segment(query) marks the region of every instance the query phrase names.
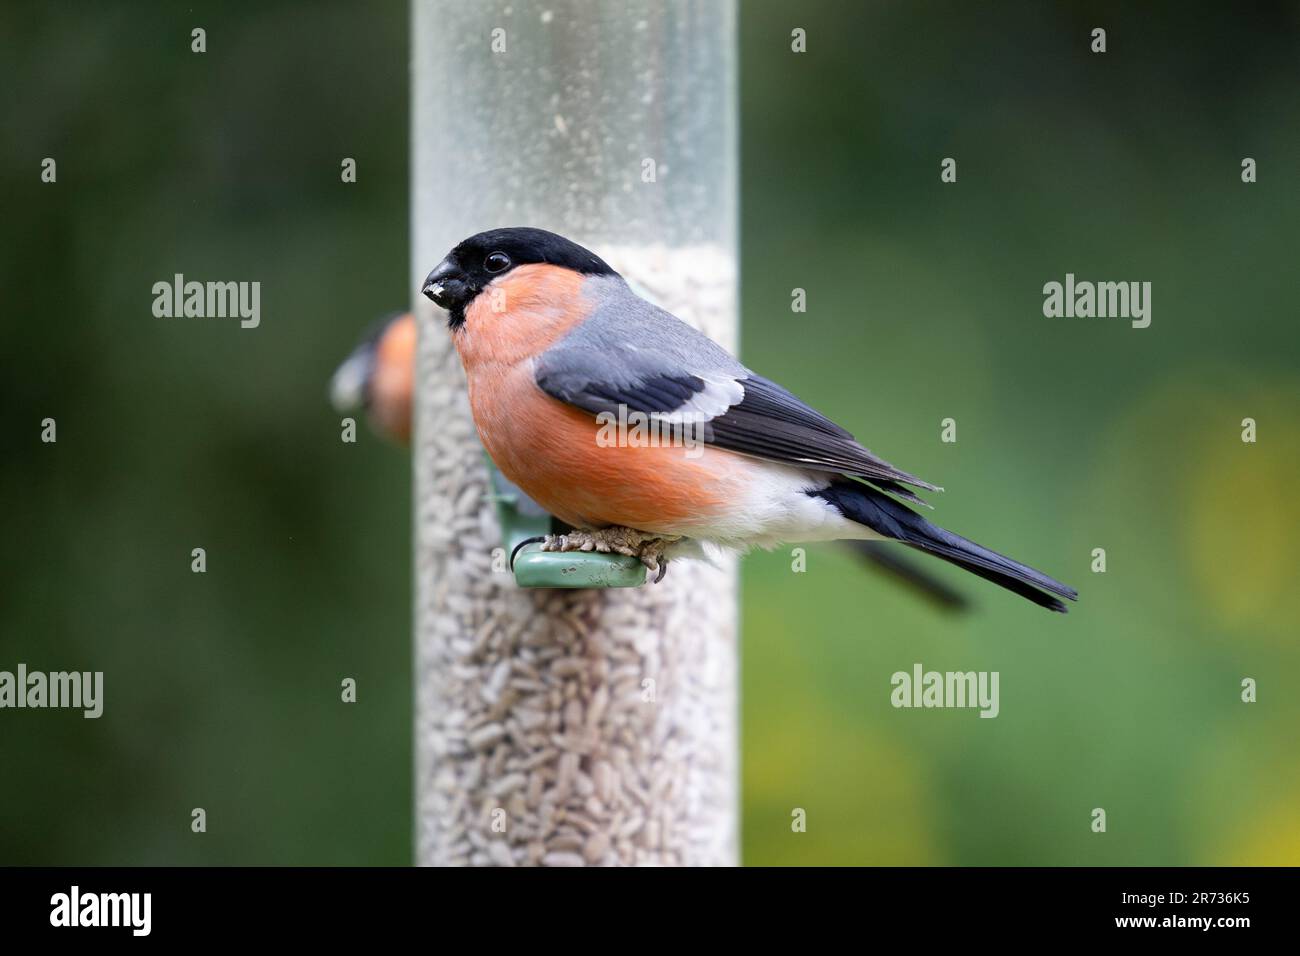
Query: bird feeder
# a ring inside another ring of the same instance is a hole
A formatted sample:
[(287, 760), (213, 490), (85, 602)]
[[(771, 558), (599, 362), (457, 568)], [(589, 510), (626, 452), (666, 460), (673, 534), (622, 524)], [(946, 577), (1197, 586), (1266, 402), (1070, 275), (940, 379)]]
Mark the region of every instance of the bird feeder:
[(649, 585), (639, 563), (621, 556), (543, 552), (520, 541), (549, 530), (550, 519), (486, 462), (469, 413), (464, 378), (441, 313), (415, 294), (429, 269), (463, 238), (489, 228), (527, 225), (550, 229), (596, 251), (645, 296), (734, 350), (736, 346), (736, 92), (735, 9), (731, 0), (626, 0), (620, 3), (414, 0), (412, 24), (413, 296), (420, 325), (415, 439), (416, 859), (430, 865), (731, 865), (737, 858), (737, 584), (735, 563), (674, 562), (663, 582)]

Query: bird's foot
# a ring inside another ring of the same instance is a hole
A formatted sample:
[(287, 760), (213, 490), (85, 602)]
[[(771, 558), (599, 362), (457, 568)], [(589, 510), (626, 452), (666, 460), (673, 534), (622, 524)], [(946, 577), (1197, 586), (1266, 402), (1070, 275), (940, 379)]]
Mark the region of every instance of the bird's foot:
[(658, 535), (624, 527), (610, 527), (593, 531), (577, 530), (558, 535), (548, 535), (541, 543), (541, 551), (558, 552), (589, 551), (620, 554), (637, 558), (649, 571), (656, 573), (655, 582), (661, 581), (666, 572), (668, 561), (664, 556), (665, 549), (672, 543), (679, 540), (679, 536)]

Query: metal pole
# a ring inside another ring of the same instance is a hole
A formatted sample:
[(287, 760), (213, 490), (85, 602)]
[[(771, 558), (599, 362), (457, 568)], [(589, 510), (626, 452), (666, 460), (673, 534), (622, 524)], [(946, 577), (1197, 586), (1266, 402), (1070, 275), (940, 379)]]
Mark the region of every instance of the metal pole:
[(416, 861), (428, 865), (733, 865), (737, 852), (737, 584), (734, 564), (675, 563), (662, 583), (625, 590), (522, 590), (492, 553), (502, 545), (459, 364), (440, 316), (414, 292), (429, 269), (460, 239), (492, 226), (531, 225), (551, 229), (594, 249), (646, 295), (734, 349), (737, 335), (735, 232), (736, 207), (735, 10), (731, 0), (484, 2), (413, 0), (413, 294), (421, 327), (416, 438)]

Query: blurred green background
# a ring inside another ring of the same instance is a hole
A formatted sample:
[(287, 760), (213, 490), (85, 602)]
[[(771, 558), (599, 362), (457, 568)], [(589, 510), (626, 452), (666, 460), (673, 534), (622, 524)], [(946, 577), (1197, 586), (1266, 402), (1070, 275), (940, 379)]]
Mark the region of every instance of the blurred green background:
[[(977, 605), (963, 618), (936, 612), (832, 546), (810, 547), (808, 573), (792, 574), (788, 552), (751, 555), (744, 564), (744, 860), (749, 864), (1300, 864), (1300, 651), (1296, 646), (1300, 449), (1296, 250), (1300, 247), (1300, 6), (1151, 4), (741, 3), (743, 355), (906, 469), (946, 486), (934, 518), (1078, 586), (1083, 599), (1068, 617), (1050, 615), (955, 570), (949, 576)], [(411, 859), (409, 458), (368, 434), (345, 446), (324, 396), (328, 376), (370, 318), (406, 302), (408, 277), (406, 4), (7, 4), (0, 14), (4, 402), (0, 668), (105, 670), (106, 715), (90, 722), (74, 712), (0, 711), (0, 863), (405, 863)], [(154, 320), (151, 285), (176, 273), (262, 281), (262, 327), (243, 332), (234, 320)], [(999, 670), (1002, 714), (891, 709), (889, 676), (918, 662), (937, 670)], [(1152, 281), (1153, 324), (1042, 317), (1042, 286), (1069, 271), (1083, 279)], [(341, 157), (358, 159), (358, 184), (339, 184)], [(190, 834), (190, 807), (208, 810), (208, 834)], [(343, 676), (358, 679), (359, 703), (339, 704)], [(1108, 53), (1087, 51), (1092, 27), (1108, 29)], [(206, 27), (209, 53), (189, 52), (191, 27)], [(939, 183), (940, 159), (957, 158), (958, 183)], [(43, 157), (58, 159), (58, 185), (39, 182)], [(791, 28), (807, 29), (808, 53), (789, 53)], [(191, 548), (207, 548), (208, 573), (190, 573)], [(58, 420), (58, 444), (39, 442), (42, 418)], [(1259, 703), (1239, 701), (1245, 676), (1259, 680)], [(1259, 183), (1240, 182), (1244, 156), (1259, 161)], [(790, 313), (792, 288), (808, 290), (808, 313)], [(1108, 833), (1090, 832), (1091, 808), (1107, 809)], [(1240, 420), (1258, 420), (1259, 442), (1241, 443)], [(939, 442), (944, 417), (957, 419), (958, 442)], [(791, 833), (792, 808), (807, 810), (808, 832)], [(1107, 549), (1108, 572), (1089, 572), (1095, 547)]]

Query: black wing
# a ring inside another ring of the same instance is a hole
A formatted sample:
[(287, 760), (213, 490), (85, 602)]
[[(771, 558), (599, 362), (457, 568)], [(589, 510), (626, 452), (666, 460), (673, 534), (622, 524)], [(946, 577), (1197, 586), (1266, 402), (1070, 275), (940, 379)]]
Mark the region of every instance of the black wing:
[(727, 449), (764, 458), (796, 464), (807, 468), (867, 478), (907, 498), (911, 494), (898, 487), (899, 482), (935, 491), (938, 487), (899, 469), (875, 455), (855, 440), (851, 434), (774, 382), (752, 374), (743, 380), (744, 399), (711, 421), (712, 443)]
[(889, 493), (914, 501), (920, 500), (901, 483), (936, 491), (942, 489), (885, 462), (856, 441), (848, 432), (780, 386), (736, 364), (730, 368), (688, 369), (675, 357), (640, 349), (617, 366), (623, 378), (615, 382), (608, 373), (608, 355), (593, 348), (567, 347), (563, 341), (539, 357), (535, 381), (549, 395), (592, 413), (617, 412), (620, 406), (653, 417), (695, 412), (702, 423), (700, 435), (705, 442), (726, 450), (809, 469), (868, 479)]

